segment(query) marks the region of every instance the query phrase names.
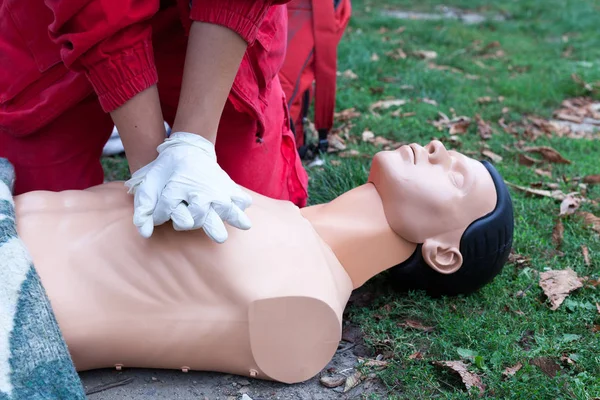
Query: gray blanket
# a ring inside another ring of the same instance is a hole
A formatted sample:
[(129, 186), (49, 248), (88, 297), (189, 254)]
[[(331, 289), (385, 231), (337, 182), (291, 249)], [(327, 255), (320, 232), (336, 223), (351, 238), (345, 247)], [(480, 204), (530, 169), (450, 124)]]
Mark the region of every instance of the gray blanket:
[(0, 400), (10, 400), (17, 399), (38, 400), (63, 399), (74, 400), (86, 398), (81, 382), (77, 374), (44, 289), (33, 265), (27, 250), (17, 234), (12, 189), (14, 181), (14, 170), (8, 161), (0, 158)]

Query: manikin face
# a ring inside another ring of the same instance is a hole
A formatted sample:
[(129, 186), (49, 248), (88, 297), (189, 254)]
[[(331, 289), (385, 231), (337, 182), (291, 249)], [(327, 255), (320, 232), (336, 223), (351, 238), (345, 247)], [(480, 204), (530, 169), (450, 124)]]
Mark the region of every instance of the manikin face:
[(376, 154), (373, 160), (369, 181), (373, 183), (381, 197), (387, 220), (394, 232), (410, 242), (423, 244), (423, 255), (428, 264), (444, 273), (451, 273), (457, 270), (463, 262), (459, 250), (460, 238), (470, 224), (493, 210), (496, 203), (496, 190), (491, 176), (483, 164), (455, 151), (448, 151), (440, 141), (432, 141), (424, 147), (414, 144), (403, 146), (393, 151), (384, 151)]

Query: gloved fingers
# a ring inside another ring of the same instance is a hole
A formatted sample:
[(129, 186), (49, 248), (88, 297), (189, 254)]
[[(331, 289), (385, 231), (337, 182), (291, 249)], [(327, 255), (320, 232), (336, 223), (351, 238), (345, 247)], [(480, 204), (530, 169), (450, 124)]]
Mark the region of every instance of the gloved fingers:
[(238, 185), (234, 183), (235, 186), (232, 191), (231, 200), (238, 208), (242, 210), (246, 210), (252, 203), (252, 197)]
[(196, 193), (192, 193), (188, 198), (188, 204), (187, 208), (194, 221), (193, 229), (197, 229), (202, 228), (204, 224), (208, 214), (211, 208), (211, 204), (204, 199)]
[(160, 225), (168, 221), (172, 218), (172, 214), (181, 203), (186, 200), (179, 195), (178, 191), (173, 184), (168, 183), (158, 198), (157, 202), (152, 214), (153, 220), (156, 226)]
[(228, 237), (228, 233), (224, 224), (221, 218), (213, 208), (210, 208), (207, 214), (202, 227), (205, 232), (211, 239), (217, 243), (224, 243)]
[(194, 226), (194, 219), (185, 203), (181, 202), (176, 207), (174, 211), (172, 212), (171, 217), (173, 224), (174, 229), (178, 231), (191, 230)]
[(160, 168), (152, 168), (147, 173), (143, 181), (139, 184), (135, 190), (134, 199), (134, 224), (137, 226), (144, 224), (147, 216), (151, 216), (155, 211), (158, 202), (164, 187), (168, 178), (161, 170)]
[(138, 231), (141, 236), (145, 238), (149, 238), (152, 234), (154, 229), (154, 224), (152, 218), (149, 216), (147, 216), (146, 219), (141, 219), (137, 221), (134, 221), (134, 225), (136, 225)]
[(224, 216), (223, 220), (232, 226), (242, 230), (249, 230), (252, 225), (250, 219), (245, 212), (240, 209), (236, 204), (232, 204), (232, 206), (229, 211), (228, 215)]

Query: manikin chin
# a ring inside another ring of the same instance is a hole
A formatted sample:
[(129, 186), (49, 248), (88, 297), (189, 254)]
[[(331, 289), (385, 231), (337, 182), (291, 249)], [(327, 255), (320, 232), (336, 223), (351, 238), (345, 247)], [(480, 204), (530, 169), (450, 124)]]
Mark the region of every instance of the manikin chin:
[(415, 144), (375, 154), (368, 182), (325, 204), (299, 209), (288, 202), (270, 199), (252, 192), (253, 205), (246, 211), (254, 226), (247, 232), (228, 228), (229, 238), (224, 244), (215, 244), (201, 231), (177, 232), (168, 224), (158, 227), (150, 239), (142, 239), (132, 223), (133, 203), (122, 182), (113, 182), (82, 191), (34, 192), (15, 197), (18, 231), (30, 252), (78, 371), (108, 367), (159, 368), (223, 372), (290, 383), (304, 381), (319, 373), (333, 357), (341, 338), (343, 312), (352, 290), (384, 271), (401, 286), (425, 290), (434, 295), (469, 293), (488, 283), (503, 267), (512, 245), (513, 219), (510, 197), (498, 172), (491, 166), (447, 149), (436, 140), (423, 147)]

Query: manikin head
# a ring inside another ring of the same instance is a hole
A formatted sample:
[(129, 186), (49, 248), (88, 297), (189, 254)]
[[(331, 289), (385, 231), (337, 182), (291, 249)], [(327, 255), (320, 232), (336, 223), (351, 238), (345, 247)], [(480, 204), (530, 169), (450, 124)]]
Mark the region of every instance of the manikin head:
[(381, 198), (386, 218), (393, 231), (405, 240), (417, 244), (416, 250), (410, 258), (392, 269), (392, 275), (401, 287), (423, 289), (432, 294), (456, 294), (473, 292), (494, 278), (507, 260), (512, 245), (513, 225), (513, 215), (511, 199), (503, 180), (491, 164), (477, 161), (457, 152), (447, 150), (441, 142), (433, 141), (424, 147), (414, 144), (391, 151), (384, 151), (375, 155), (368, 180), (374, 184)]

